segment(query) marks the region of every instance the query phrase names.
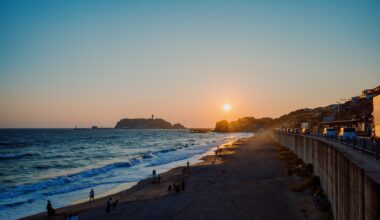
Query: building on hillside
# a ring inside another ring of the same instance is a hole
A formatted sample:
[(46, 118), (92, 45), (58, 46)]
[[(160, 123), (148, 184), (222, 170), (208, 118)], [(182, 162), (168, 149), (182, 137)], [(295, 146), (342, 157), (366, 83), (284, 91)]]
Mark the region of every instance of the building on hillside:
[(338, 105), (339, 104), (332, 104), (328, 106), (326, 107), (333, 110), (336, 109), (337, 109)]
[(363, 90), (361, 95), (360, 98), (366, 98), (367, 100), (375, 96), (380, 94), (380, 86), (378, 86), (372, 89), (369, 89)]
[(334, 115), (329, 115), (331, 116), (327, 116), (323, 117), (323, 122), (325, 122), (325, 123), (334, 121), (335, 119)]
[(351, 102), (356, 103), (360, 101), (360, 96), (356, 96), (351, 98)]
[(334, 128), (337, 130), (338, 130), (343, 127), (352, 127), (356, 128), (358, 135), (364, 136), (368, 136), (370, 133), (372, 128), (370, 124), (364, 119), (354, 119), (350, 120), (344, 120), (325, 122), (321, 122), (318, 124), (318, 128), (319, 130), (323, 130), (323, 128)]

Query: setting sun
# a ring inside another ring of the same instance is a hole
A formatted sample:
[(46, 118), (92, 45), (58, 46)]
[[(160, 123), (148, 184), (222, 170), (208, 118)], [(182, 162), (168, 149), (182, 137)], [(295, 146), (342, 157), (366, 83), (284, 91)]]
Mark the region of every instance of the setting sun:
[(227, 103), (226, 102), (223, 106), (223, 110), (226, 112), (229, 112), (231, 109), (231, 105)]

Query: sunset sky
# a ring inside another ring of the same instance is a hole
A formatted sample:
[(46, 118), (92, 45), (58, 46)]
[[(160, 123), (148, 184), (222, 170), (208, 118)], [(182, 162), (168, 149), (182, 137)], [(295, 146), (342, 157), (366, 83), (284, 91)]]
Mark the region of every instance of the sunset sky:
[[(180, 122), (189, 127), (213, 127), (217, 120), (225, 119), (232, 120), (242, 116), (276, 117), (298, 108), (324, 106), (334, 103), (340, 99), (359, 95), (362, 90), (380, 85), (380, 1), (202, 1), (2, 1), (0, 3), (0, 127), (63, 127), (114, 126), (120, 118), (148, 117), (152, 114), (174, 123)], [(225, 112), (222, 108), (225, 103), (231, 104), (231, 111)]]

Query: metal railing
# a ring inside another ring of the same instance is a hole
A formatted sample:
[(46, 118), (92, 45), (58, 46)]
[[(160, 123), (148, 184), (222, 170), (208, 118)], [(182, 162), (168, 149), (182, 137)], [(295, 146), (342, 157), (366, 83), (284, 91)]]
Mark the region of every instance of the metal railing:
[(282, 133), (296, 135), (315, 138), (327, 140), (327, 141), (340, 144), (353, 149), (353, 150), (357, 150), (367, 154), (372, 155), (376, 157), (376, 160), (379, 160), (380, 154), (380, 142), (379, 140), (361, 137), (353, 138), (341, 138), (337, 136), (331, 136), (323, 135), (319, 133), (313, 133), (303, 134), (299, 132), (281, 131), (275, 130), (272, 132), (277, 132)]

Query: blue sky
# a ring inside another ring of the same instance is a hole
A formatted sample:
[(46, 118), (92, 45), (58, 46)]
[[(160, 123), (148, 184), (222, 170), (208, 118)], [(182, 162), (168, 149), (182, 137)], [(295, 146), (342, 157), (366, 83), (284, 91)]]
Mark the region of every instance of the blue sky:
[[(267, 116), (276, 117), (298, 108), (323, 106), (359, 94), (362, 89), (374, 87), (380, 84), (380, 1), (302, 1), (293, 1), (39, 1), (0, 1), (0, 127), (64, 127), (97, 125), (102, 126), (113, 126), (118, 119), (125, 117), (147, 117), (153, 113), (172, 122), (181, 122), (190, 127), (212, 127), (216, 120), (250, 116), (260, 117)], [(228, 115), (219, 108), (226, 102), (232, 103), (232, 110)]]

